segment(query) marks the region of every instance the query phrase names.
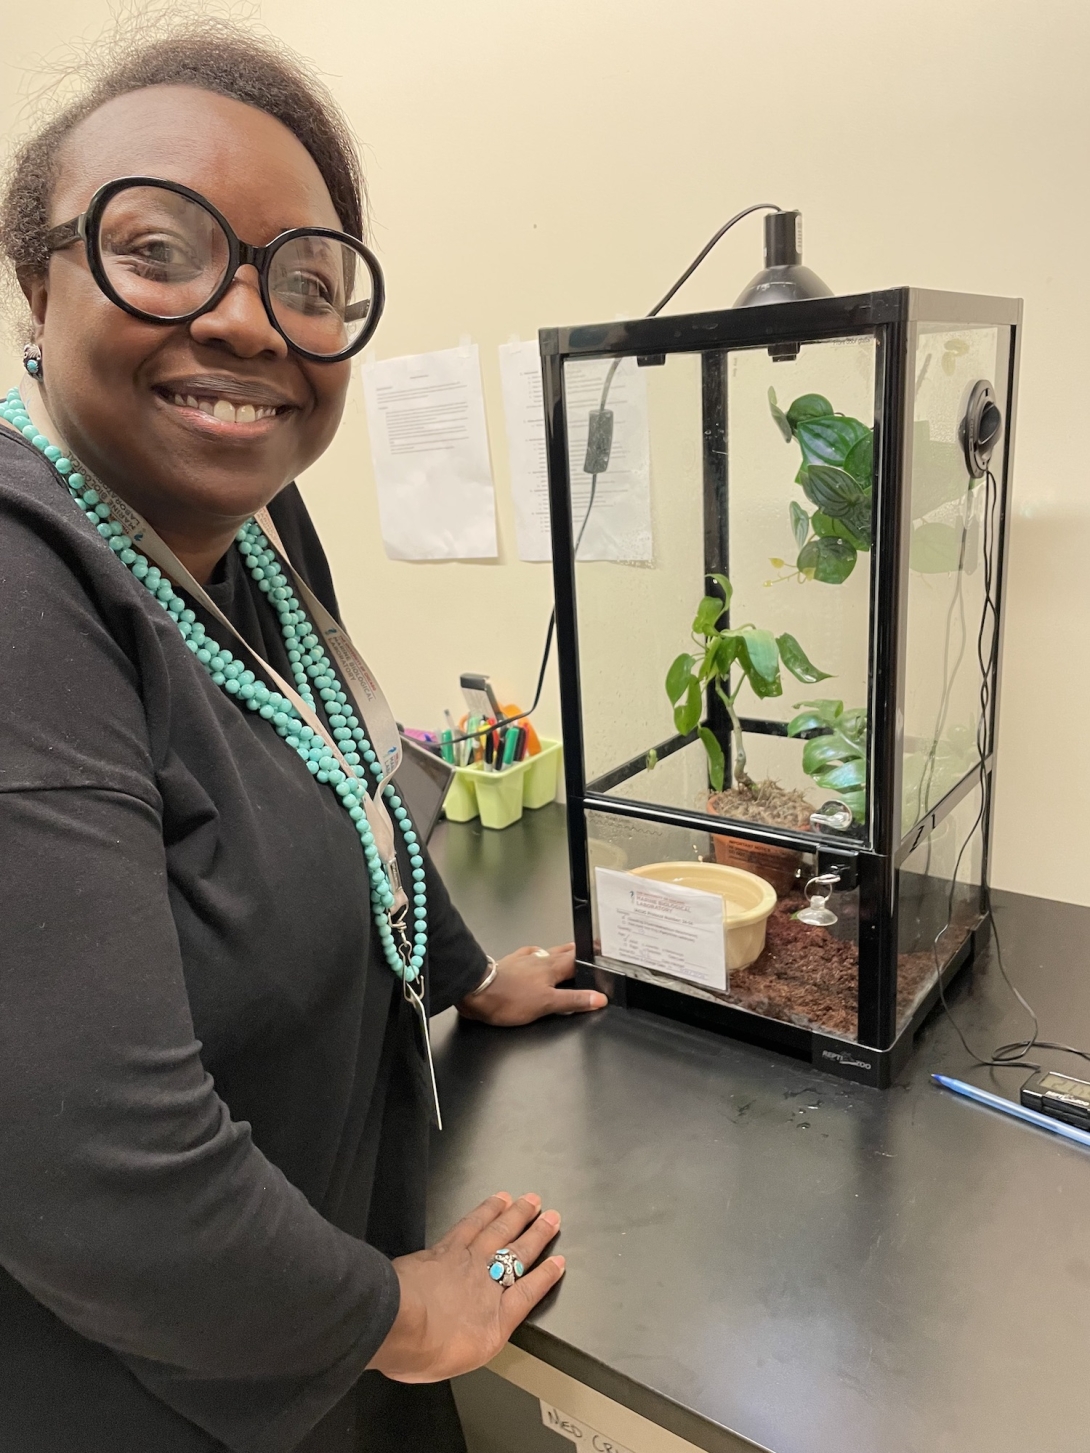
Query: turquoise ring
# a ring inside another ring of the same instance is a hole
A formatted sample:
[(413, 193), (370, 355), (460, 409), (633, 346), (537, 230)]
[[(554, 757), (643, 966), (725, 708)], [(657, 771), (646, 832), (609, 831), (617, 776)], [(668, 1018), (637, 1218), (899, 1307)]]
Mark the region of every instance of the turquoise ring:
[(511, 1250), (504, 1248), (496, 1252), (488, 1268), (488, 1276), (503, 1289), (509, 1289), (524, 1273), (524, 1266)]

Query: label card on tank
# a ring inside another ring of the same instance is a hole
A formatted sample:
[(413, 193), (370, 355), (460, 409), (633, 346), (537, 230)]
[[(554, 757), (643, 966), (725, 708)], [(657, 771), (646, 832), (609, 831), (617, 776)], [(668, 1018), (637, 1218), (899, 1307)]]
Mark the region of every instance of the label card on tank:
[(595, 872), (602, 955), (722, 991), (727, 988), (723, 908), (722, 896), (598, 867)]

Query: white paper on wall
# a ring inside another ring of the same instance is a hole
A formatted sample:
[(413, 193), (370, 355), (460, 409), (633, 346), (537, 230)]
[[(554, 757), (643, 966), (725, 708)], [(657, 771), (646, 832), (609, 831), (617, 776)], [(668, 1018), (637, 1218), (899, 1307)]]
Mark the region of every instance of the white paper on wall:
[(498, 347), (519, 558), (525, 561), (550, 561), (551, 547), (545, 427), (540, 356), (537, 341), (511, 342)]
[(598, 917), (602, 952), (604, 956), (682, 978), (711, 989), (724, 990), (728, 987), (726, 968), (722, 896), (600, 867), (595, 870)]
[(599, 476), (588, 518), (592, 479), (584, 470), (590, 413), (600, 407), (604, 382), (612, 360), (603, 359), (567, 361), (564, 372), (574, 538), (578, 538), (584, 519), (586, 524), (577, 558), (581, 560), (651, 562), (650, 457), (646, 378), (633, 357), (621, 359), (610, 386), (606, 406), (613, 414), (613, 435), (608, 469)]
[(365, 363), (362, 374), (384, 545), (388, 556), (396, 560), (496, 558), (497, 548), (494, 494), (477, 345), (467, 345), (449, 350)]

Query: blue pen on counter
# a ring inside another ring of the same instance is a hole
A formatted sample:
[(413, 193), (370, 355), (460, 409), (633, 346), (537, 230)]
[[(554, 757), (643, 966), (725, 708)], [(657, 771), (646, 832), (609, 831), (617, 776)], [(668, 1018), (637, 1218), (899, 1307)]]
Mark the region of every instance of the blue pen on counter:
[(934, 1074), (930, 1077), (936, 1084), (957, 1094), (1074, 1142), (1090, 1149), (1090, 1133), (986, 1090), (945, 1075)]

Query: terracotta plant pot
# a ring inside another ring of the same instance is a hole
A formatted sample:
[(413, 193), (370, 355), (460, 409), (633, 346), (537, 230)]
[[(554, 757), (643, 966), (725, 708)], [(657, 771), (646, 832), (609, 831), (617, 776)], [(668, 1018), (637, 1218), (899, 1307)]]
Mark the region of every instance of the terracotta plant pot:
[(736, 867), (752, 873), (770, 883), (780, 898), (785, 897), (801, 885), (797, 876), (802, 863), (802, 854), (798, 850), (749, 841), (721, 834), (712, 834), (712, 840), (716, 863)]

